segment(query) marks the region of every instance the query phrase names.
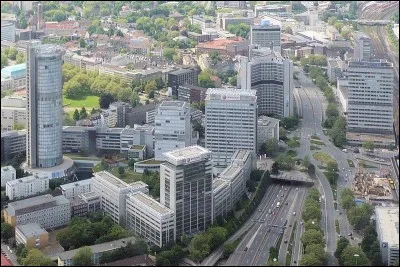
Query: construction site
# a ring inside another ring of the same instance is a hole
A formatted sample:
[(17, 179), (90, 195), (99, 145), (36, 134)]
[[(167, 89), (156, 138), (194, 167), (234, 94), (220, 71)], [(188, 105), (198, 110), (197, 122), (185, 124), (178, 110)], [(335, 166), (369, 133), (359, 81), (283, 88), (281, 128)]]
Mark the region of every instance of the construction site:
[(378, 173), (369, 171), (370, 172), (365, 171), (361, 165), (358, 169), (355, 175), (354, 180), (352, 191), (353, 191), (355, 198), (364, 202), (369, 203), (373, 205), (381, 205), (386, 202), (387, 204), (395, 202), (396, 200), (393, 196), (392, 191), (394, 188), (393, 180), (390, 173), (389, 169), (382, 167)]

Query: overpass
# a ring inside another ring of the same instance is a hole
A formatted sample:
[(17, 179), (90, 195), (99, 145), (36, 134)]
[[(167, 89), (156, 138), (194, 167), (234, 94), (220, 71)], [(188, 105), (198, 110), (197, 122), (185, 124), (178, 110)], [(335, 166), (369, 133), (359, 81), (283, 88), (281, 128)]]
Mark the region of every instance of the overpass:
[(351, 22), (355, 22), (361, 25), (365, 25), (372, 26), (379, 25), (383, 26), (388, 24), (392, 21), (388, 20), (369, 20), (363, 19), (360, 19), (356, 20), (350, 20)]
[(299, 174), (295, 173), (281, 173), (277, 175), (273, 175), (271, 174), (270, 178), (276, 181), (289, 182), (296, 184), (306, 184), (311, 186), (314, 185), (314, 181), (306, 177), (304, 174), (300, 173)]

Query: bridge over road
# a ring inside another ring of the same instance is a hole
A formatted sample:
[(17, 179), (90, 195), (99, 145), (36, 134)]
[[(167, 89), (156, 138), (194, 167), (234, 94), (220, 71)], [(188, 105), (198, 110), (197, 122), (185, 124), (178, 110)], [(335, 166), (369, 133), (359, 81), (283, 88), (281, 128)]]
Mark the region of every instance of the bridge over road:
[(314, 181), (308, 177), (307, 176), (307, 175), (303, 173), (298, 171), (285, 172), (279, 171), (281, 172), (277, 175), (275, 175), (271, 174), (270, 178), (276, 181), (290, 182), (296, 184), (306, 184), (310, 186), (314, 185)]

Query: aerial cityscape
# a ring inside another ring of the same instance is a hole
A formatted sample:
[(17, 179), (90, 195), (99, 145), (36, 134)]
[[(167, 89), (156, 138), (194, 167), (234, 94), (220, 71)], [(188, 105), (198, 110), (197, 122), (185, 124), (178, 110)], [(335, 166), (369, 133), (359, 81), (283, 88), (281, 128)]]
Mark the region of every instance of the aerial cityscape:
[(1, 266), (399, 266), (399, 1), (1, 1)]

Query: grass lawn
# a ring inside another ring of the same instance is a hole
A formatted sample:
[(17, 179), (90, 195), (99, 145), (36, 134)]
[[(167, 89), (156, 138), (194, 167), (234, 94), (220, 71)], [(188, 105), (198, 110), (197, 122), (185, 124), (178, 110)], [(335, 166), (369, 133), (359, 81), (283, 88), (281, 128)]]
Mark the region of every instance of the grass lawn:
[(288, 156), (295, 157), (297, 156), (297, 152), (293, 150), (289, 150), (287, 153)]
[(354, 167), (355, 166), (353, 161), (348, 159), (347, 160), (347, 161), (350, 167)]
[(312, 135), (311, 139), (320, 140), (321, 140), (319, 136), (315, 135)]
[(327, 162), (333, 161), (331, 162), (336, 162), (329, 154), (322, 152), (315, 152), (314, 154), (313, 152), (313, 157), (317, 160), (324, 164), (325, 165), (329, 163)]
[(118, 167), (114, 167), (116, 168), (112, 168), (110, 172), (114, 175), (122, 180), (127, 183), (132, 183), (137, 181), (141, 181), (142, 177), (143, 174), (137, 173), (132, 170), (129, 168), (125, 168), (125, 173), (122, 174), (122, 175), (118, 173)]
[(72, 99), (66, 98), (63, 94), (63, 105), (66, 107), (72, 108), (76, 108), (80, 109), (84, 106), (87, 111), (90, 112), (91, 109), (94, 108), (98, 108), (99, 106), (99, 97), (97, 96), (85, 96), (79, 99)]
[(317, 146), (313, 145), (310, 145), (310, 150), (321, 150), (321, 148)]
[(340, 234), (340, 231), (339, 222), (337, 218), (335, 221), (335, 227), (337, 234)]
[(311, 139), (311, 143), (317, 145), (325, 145), (324, 142), (317, 140), (315, 140)]

